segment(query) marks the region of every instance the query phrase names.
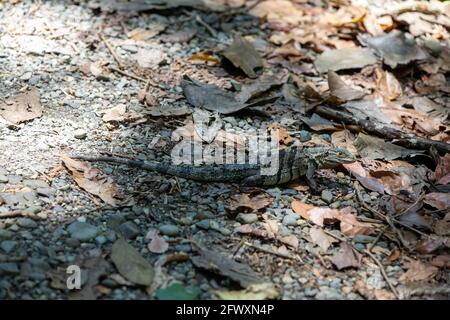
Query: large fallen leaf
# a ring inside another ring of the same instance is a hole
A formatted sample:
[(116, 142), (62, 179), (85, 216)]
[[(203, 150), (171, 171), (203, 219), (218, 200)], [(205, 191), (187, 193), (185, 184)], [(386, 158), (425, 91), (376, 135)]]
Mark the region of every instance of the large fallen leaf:
[(199, 251), (200, 255), (191, 258), (192, 263), (197, 267), (222, 275), (238, 283), (243, 287), (246, 288), (253, 284), (261, 283), (261, 280), (257, 274), (246, 264), (237, 262), (220, 253), (216, 250), (201, 249)]
[(196, 300), (202, 291), (199, 288), (190, 286), (186, 287), (179, 283), (175, 283), (165, 288), (159, 288), (155, 293), (155, 297), (159, 300)]
[(425, 196), (424, 201), (426, 204), (430, 205), (435, 208), (440, 210), (444, 210), (448, 208), (450, 208), (450, 193), (430, 193)]
[(266, 299), (272, 300), (278, 298), (280, 294), (279, 290), (271, 283), (262, 283), (260, 284), (254, 284), (250, 286), (243, 290), (233, 290), (235, 291), (220, 290), (214, 291), (218, 298), (222, 300), (268, 300)]
[(400, 276), (399, 281), (405, 284), (421, 281), (425, 281), (431, 279), (437, 274), (438, 268), (434, 267), (435, 266), (425, 264), (417, 260), (412, 262), (408, 264), (408, 271)]
[(98, 197), (112, 206), (116, 206), (118, 191), (117, 187), (112, 178), (106, 175), (100, 170), (91, 166), (86, 162), (75, 160), (65, 154), (61, 154), (61, 159), (80, 188)]
[(407, 156), (412, 155), (422, 154), (424, 152), (417, 150), (413, 150), (402, 147), (385, 141), (383, 139), (367, 135), (360, 133), (354, 143), (354, 144), (362, 158), (363, 157), (373, 160), (377, 159), (392, 160), (398, 158), (402, 158)]
[(313, 242), (314, 243), (320, 247), (325, 253), (333, 242), (338, 242), (336, 239), (328, 235), (319, 227), (312, 227), (309, 234)]
[(9, 99), (5, 101), (0, 101), (0, 116), (10, 123), (16, 125), (20, 123), (32, 120), (41, 116), (43, 112), (43, 108), (40, 101), (39, 93), (37, 89), (33, 89), (25, 93), (20, 94)]
[(363, 91), (355, 89), (346, 84), (336, 72), (329, 70), (328, 73), (328, 82), (330, 93), (332, 96), (336, 97), (343, 102), (348, 101), (361, 99), (365, 94)]
[(228, 114), (236, 112), (247, 107), (247, 104), (238, 101), (233, 93), (221, 89), (213, 85), (210, 85), (189, 79), (188, 77), (184, 77), (181, 83), (185, 97), (190, 104), (199, 108), (204, 108), (211, 111), (217, 111), (223, 114)]
[(329, 72), (329, 70), (336, 71), (348, 69), (359, 69), (368, 65), (376, 63), (377, 61), (376, 57), (373, 55), (369, 49), (361, 48), (343, 48), (345, 49), (329, 50), (324, 52), (316, 59), (315, 64), (316, 69), (321, 73)]
[(153, 282), (154, 276), (154, 272), (153, 268), (147, 260), (143, 258), (137, 250), (123, 239), (119, 239), (113, 244), (112, 249), (111, 258), (121, 275), (131, 282), (139, 285), (150, 286)]
[(294, 200), (291, 205), (293, 210), (305, 219), (310, 221), (319, 226), (322, 227), (326, 224), (331, 224), (340, 221), (340, 229), (343, 234), (347, 236), (352, 237), (358, 234), (368, 234), (372, 233), (374, 229), (372, 225), (368, 223), (359, 222), (354, 213), (354, 209), (347, 207), (340, 210), (323, 207), (315, 207), (301, 202), (297, 200)]
[(414, 39), (407, 39), (404, 33), (398, 30), (395, 30), (389, 33), (374, 37), (360, 37), (360, 41), (361, 41), (368, 46), (373, 49), (383, 58), (384, 62), (392, 68), (394, 68), (399, 64), (407, 64), (412, 61), (425, 59), (428, 57), (423, 50), (415, 44)]
[(338, 270), (340, 270), (351, 267), (359, 267), (361, 264), (362, 255), (353, 248), (352, 246), (345, 242), (342, 242), (339, 251), (332, 256), (331, 260)]
[(228, 59), (235, 67), (241, 69), (248, 77), (253, 78), (257, 78), (257, 71), (263, 68), (263, 63), (261, 58), (259, 54), (253, 46), (253, 45), (243, 38), (239, 36), (236, 36), (232, 44), (223, 52), (224, 57)]

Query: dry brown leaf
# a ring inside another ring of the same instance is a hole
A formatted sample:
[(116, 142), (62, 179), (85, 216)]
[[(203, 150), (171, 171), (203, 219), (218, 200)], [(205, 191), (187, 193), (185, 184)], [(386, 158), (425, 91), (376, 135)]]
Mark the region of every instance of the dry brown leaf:
[(332, 243), (337, 242), (339, 241), (334, 238), (330, 236), (329, 236), (319, 227), (314, 226), (310, 229), (310, 233), (309, 234), (313, 242), (314, 243), (320, 247), (324, 252), (326, 252)]
[(277, 237), (278, 240), (283, 243), (290, 246), (296, 250), (298, 249), (299, 242), (298, 238), (294, 235), (289, 235), (291, 236), (281, 237)]
[(118, 122), (116, 123), (123, 122), (133, 122), (140, 121), (138, 122), (145, 121), (143, 117), (135, 113), (131, 112), (127, 112), (126, 107), (126, 105), (122, 104), (118, 104), (118, 105), (112, 108), (107, 110), (101, 119), (105, 122)]
[(342, 131), (337, 131), (332, 133), (331, 138), (332, 143), (334, 146), (343, 148), (349, 151), (354, 154), (357, 154), (357, 150), (353, 144), (355, 137), (349, 130), (340, 130)]
[(32, 120), (41, 116), (43, 112), (43, 108), (40, 102), (40, 98), (39, 93), (37, 89), (33, 89), (29, 91), (15, 96), (14, 96), (4, 102), (0, 100), (0, 116), (10, 123), (14, 125), (24, 122)]
[(367, 223), (359, 222), (354, 214), (342, 212), (347, 208), (343, 208), (338, 217), (340, 221), (340, 229), (343, 234), (349, 237), (352, 237), (356, 235), (365, 235), (373, 233), (374, 228), (372, 224)]
[(423, 254), (429, 254), (439, 249), (444, 244), (444, 240), (443, 238), (431, 239), (433, 238), (429, 238), (421, 241), (415, 246), (415, 249), (418, 253)]
[(441, 268), (450, 268), (450, 255), (440, 255), (435, 257), (431, 260), (431, 264), (434, 266)]
[(383, 194), (384, 192), (384, 187), (382, 183), (377, 179), (373, 177), (363, 168), (359, 162), (352, 162), (354, 163), (347, 164), (343, 164), (343, 165), (347, 170), (350, 173), (366, 188), (372, 191), (379, 192), (377, 193)]
[(152, 229), (153, 230), (149, 230), (145, 238), (146, 240), (150, 240), (150, 243), (148, 244), (148, 248), (150, 252), (155, 253), (163, 253), (167, 251), (169, 247), (169, 245), (165, 239), (158, 234), (160, 233), (156, 230)]
[(333, 96), (337, 98), (343, 102), (361, 99), (365, 94), (363, 91), (355, 89), (345, 83), (337, 73), (331, 70), (328, 70), (328, 82), (330, 93)]
[(382, 96), (391, 101), (401, 96), (403, 91), (400, 83), (395, 77), (392, 73), (380, 69), (376, 69), (377, 81), (377, 89)]
[(302, 11), (295, 6), (293, 2), (285, 0), (269, 0), (265, 1), (262, 1), (253, 8), (251, 9), (249, 13), (260, 18), (265, 18), (269, 21), (282, 21), (294, 25), (298, 23), (303, 15)]
[(97, 196), (105, 202), (112, 206), (117, 206), (117, 198), (118, 192), (116, 184), (113, 182), (112, 178), (106, 175), (99, 169), (91, 167), (88, 163), (72, 159), (67, 154), (61, 154), (60, 157), (64, 164), (70, 172), (76, 183), (84, 190), (96, 196)]
[(291, 206), (294, 212), (300, 215), (303, 219), (308, 220), (309, 220), (309, 216), (308, 211), (313, 208), (315, 207), (313, 206), (305, 203), (298, 200), (293, 200), (291, 204)]
[(444, 185), (450, 183), (450, 153), (447, 153), (447, 154), (439, 159), (439, 161), (434, 173), (434, 182), (435, 180), (437, 184), (442, 184)]
[(243, 194), (238, 194), (231, 197), (229, 205), (227, 210), (233, 213), (249, 211), (258, 211), (271, 205), (273, 200), (268, 194), (264, 193), (256, 194), (257, 195), (252, 194), (242, 193)]
[(269, 132), (274, 132), (278, 134), (278, 139), (279, 144), (287, 146), (287, 145), (291, 144), (294, 140), (288, 133), (286, 129), (282, 127), (278, 124), (270, 124), (268, 128)]
[(430, 193), (425, 196), (424, 201), (427, 204), (437, 209), (442, 210), (449, 208), (450, 208), (450, 193), (441, 193), (433, 192), (435, 193)]
[(340, 270), (351, 267), (359, 267), (361, 264), (362, 255), (353, 248), (352, 246), (345, 242), (342, 242), (339, 251), (333, 255), (331, 259), (332, 263), (336, 266), (338, 270)]
[(429, 280), (433, 278), (436, 274), (438, 270), (436, 267), (422, 263), (421, 261), (413, 261), (407, 265), (408, 271), (403, 274), (399, 279), (400, 283), (406, 284), (414, 282)]
[(307, 214), (309, 215), (309, 220), (315, 224), (322, 227), (326, 224), (332, 223), (337, 221), (340, 214), (339, 210), (323, 207), (315, 207), (311, 209), (310, 209)]

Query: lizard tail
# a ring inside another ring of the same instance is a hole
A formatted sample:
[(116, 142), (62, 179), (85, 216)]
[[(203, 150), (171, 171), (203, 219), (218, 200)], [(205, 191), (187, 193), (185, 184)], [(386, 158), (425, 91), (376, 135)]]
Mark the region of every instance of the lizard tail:
[(206, 182), (216, 181), (231, 182), (238, 181), (245, 177), (238, 175), (246, 171), (242, 169), (247, 167), (247, 165), (238, 165), (233, 169), (237, 171), (237, 175), (230, 171), (224, 170), (224, 167), (208, 167), (206, 168), (190, 166), (177, 166), (166, 163), (154, 161), (143, 161), (111, 156), (91, 156), (75, 155), (70, 158), (91, 162), (105, 162), (122, 164), (130, 167), (159, 172), (157, 173), (167, 174), (183, 178)]

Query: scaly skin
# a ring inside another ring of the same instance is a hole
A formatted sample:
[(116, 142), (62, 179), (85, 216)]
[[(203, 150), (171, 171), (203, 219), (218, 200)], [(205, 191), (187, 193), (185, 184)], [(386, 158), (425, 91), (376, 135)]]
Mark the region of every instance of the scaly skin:
[(280, 151), (279, 156), (279, 163), (278, 170), (273, 175), (267, 175), (261, 174), (261, 164), (229, 164), (197, 166), (189, 165), (176, 165), (154, 161), (141, 161), (124, 158), (107, 156), (73, 156), (72, 158), (86, 161), (95, 162), (99, 161), (123, 164), (132, 167), (149, 170), (193, 180), (205, 182), (216, 182), (239, 183), (250, 186), (268, 186), (282, 184), (295, 180), (304, 175), (311, 175), (315, 169), (320, 169), (333, 168), (339, 165), (354, 162), (356, 158), (348, 151), (341, 148), (317, 147), (311, 148), (290, 148)]

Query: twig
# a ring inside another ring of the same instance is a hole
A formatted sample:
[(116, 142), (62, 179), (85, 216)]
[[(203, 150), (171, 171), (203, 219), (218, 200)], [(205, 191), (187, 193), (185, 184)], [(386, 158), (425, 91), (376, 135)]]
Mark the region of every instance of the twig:
[(0, 263), (17, 262), (21, 262), (26, 260), (26, 257), (18, 256), (8, 256), (1, 254), (0, 255)]
[(388, 277), (384, 267), (381, 263), (369, 250), (365, 250), (364, 252), (375, 261), (375, 262), (379, 267), (382, 274), (385, 280), (389, 286), (391, 290), (398, 300), (399, 298), (399, 297), (398, 293), (392, 283)]
[(109, 69), (113, 71), (121, 74), (128, 77), (136, 80), (141, 81), (145, 83), (147, 82), (147, 79), (142, 78), (133, 74), (128, 73), (122, 70), (110, 66)]
[(314, 111), (319, 115), (332, 120), (349, 125), (354, 125), (359, 127), (371, 134), (387, 139), (392, 140), (396, 144), (411, 148), (429, 151), (428, 150), (432, 147), (436, 148), (440, 152), (450, 153), (450, 144), (444, 142), (427, 139), (410, 133), (405, 133), (395, 128), (386, 126), (372, 119), (358, 119), (344, 109), (338, 109), (323, 105), (320, 105), (315, 107)]
[(217, 37), (217, 32), (210, 26), (198, 15), (196, 15), (195, 20), (201, 25), (206, 28), (206, 29), (213, 37)]
[(367, 250), (370, 252), (372, 252), (372, 250), (376, 244), (377, 244), (380, 239), (384, 234), (386, 230), (387, 229), (382, 229), (384, 230), (381, 230), (375, 239), (370, 244)]
[(288, 259), (295, 260), (299, 261), (303, 263), (298, 257), (292, 257), (292, 256), (281, 253), (256, 245), (253, 244), (249, 242), (244, 242), (244, 245), (251, 247), (263, 252), (274, 255), (284, 258)]
[(16, 211), (12, 211), (8, 212), (0, 213), (0, 219), (5, 218), (26, 217), (35, 220), (41, 220), (42, 218), (32, 213), (24, 211), (18, 210)]
[(117, 55), (114, 48), (111, 45), (101, 33), (99, 33), (99, 35), (100, 39), (104, 42), (110, 52), (116, 61), (119, 66), (119, 68), (123, 68), (123, 64), (121, 60)]
[(405, 209), (401, 212), (394, 216), (394, 218), (397, 218), (401, 216), (407, 212), (411, 209), (417, 204), (425, 198), (425, 194), (422, 194), (416, 201), (407, 208)]

